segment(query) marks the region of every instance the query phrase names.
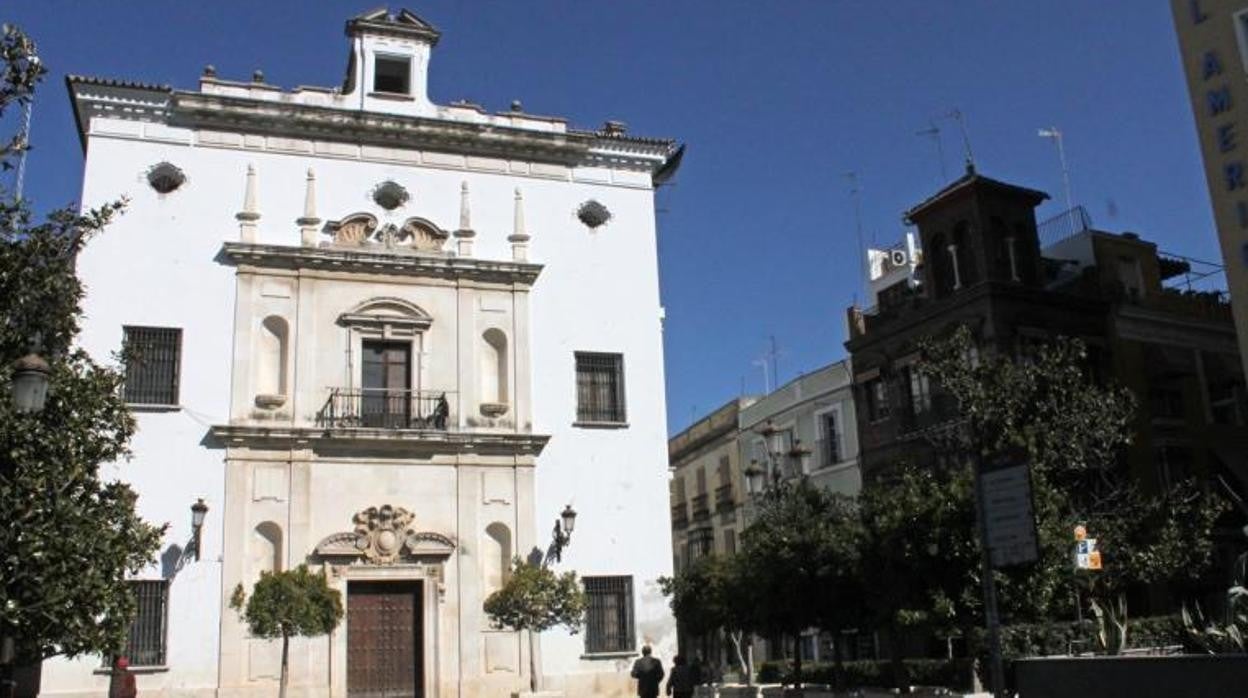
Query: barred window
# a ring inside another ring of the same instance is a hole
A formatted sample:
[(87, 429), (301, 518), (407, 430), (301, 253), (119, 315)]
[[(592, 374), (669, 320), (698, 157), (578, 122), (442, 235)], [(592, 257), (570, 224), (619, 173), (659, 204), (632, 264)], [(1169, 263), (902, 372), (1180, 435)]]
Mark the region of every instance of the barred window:
[(587, 654), (617, 652), (631, 652), (635, 650), (635, 643), (632, 576), (583, 577), (588, 604), (587, 615), (586, 650)]
[(840, 441), (835, 412), (828, 412), (820, 415), (822, 444), (821, 453), (822, 465), (826, 467), (840, 462)]
[(178, 397), (180, 366), (181, 328), (174, 328), (124, 326), (123, 356), (126, 366), (124, 397), (128, 403), (143, 405), (178, 405)]
[(624, 423), (626, 419), (624, 392), (623, 359), (622, 354), (576, 352), (577, 392), (577, 421), (585, 423)]
[(169, 580), (160, 580), (133, 580), (129, 582), (137, 601), (137, 613), (129, 629), (125, 649), (122, 655), (128, 658), (132, 666), (140, 667), (153, 666), (162, 666), (166, 664), (166, 636)]
[(703, 528), (690, 533), (687, 545), (687, 557), (690, 562), (700, 559), (709, 555), (713, 552), (714, 546), (714, 536), (713, 529), (709, 528)]

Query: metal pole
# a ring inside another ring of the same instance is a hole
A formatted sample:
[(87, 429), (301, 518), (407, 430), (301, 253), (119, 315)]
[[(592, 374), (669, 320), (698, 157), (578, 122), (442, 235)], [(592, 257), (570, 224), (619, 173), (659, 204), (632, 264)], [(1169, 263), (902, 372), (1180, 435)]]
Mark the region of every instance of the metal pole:
[(986, 623), (989, 643), (989, 685), (993, 696), (1003, 696), (1005, 691), (1001, 643), (999, 611), (991, 555), (988, 545), (986, 507), (982, 477), (982, 464), (978, 452), (974, 454), (975, 478), (975, 491), (978, 525), (981, 544), (981, 573)]
[(17, 167), (15, 189), (15, 199), (20, 202), (23, 197), (24, 183), (27, 155), (29, 148), (29, 135), (33, 105), (33, 97), (29, 97), (23, 106), (23, 121), (20, 134), (21, 150)]

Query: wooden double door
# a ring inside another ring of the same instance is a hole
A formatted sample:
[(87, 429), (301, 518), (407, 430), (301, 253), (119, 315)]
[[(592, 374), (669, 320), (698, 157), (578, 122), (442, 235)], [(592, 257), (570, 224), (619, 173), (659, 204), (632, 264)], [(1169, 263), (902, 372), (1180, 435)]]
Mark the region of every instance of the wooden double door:
[(347, 693), (350, 698), (424, 698), (422, 582), (418, 581), (360, 581), (348, 583), (347, 606)]

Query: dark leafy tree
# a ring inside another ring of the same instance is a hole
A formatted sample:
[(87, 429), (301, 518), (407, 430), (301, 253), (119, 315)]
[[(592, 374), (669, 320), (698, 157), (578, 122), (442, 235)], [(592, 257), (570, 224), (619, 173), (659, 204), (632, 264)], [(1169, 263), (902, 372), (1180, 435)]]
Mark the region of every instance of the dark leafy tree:
[[(805, 479), (770, 486), (758, 503), (754, 516), (742, 535), (739, 572), (747, 583), (738, 586), (747, 596), (749, 603), (748, 627), (757, 633), (792, 638), (796, 643), (805, 629), (815, 627), (835, 632), (855, 624), (861, 532), (857, 507), (852, 499), (818, 488)], [(795, 653), (793, 683), (800, 688), (802, 678), (801, 651)]]
[(669, 606), (684, 631), (701, 636), (722, 632), (729, 637), (747, 682), (752, 680), (752, 670), (747, 659), (744, 645), (751, 629), (753, 605), (749, 580), (742, 568), (742, 557), (738, 555), (715, 555), (700, 558), (672, 577), (662, 577), (658, 580), (662, 591), (669, 599)]
[(253, 636), (282, 640), (279, 698), (286, 698), (288, 683), (288, 661), (289, 639), (294, 636), (312, 637), (327, 634), (337, 626), (343, 616), (343, 608), (340, 591), (331, 588), (323, 574), (310, 572), (305, 564), (294, 569), (278, 572), (262, 572), (260, 579), (255, 583), (251, 596), (247, 597), (241, 583), (235, 588), (230, 601), (231, 607), (240, 612)]
[(538, 690), (538, 676), (533, 650), (533, 635), (561, 625), (576, 634), (583, 625), (587, 602), (579, 580), (574, 572), (558, 574), (543, 565), (516, 558), (510, 575), (501, 588), (489, 596), (484, 603), (484, 611), (497, 625), (520, 631), (527, 631), (529, 636), (530, 686), (532, 692)]
[[(42, 223), (34, 223), (25, 202), (15, 200), (8, 191), (0, 190), (0, 385), (9, 386), (13, 361), (34, 350), (49, 362), (52, 372), (46, 407), (36, 414), (18, 414), (8, 397), (0, 399), (0, 589), (0, 634), (14, 640), (18, 662), (30, 662), (58, 654), (111, 653), (121, 650), (136, 602), (124, 578), (151, 563), (164, 531), (143, 521), (135, 512), (136, 493), (126, 484), (101, 477), (100, 464), (125, 460), (135, 424), (119, 392), (122, 376), (117, 370), (99, 364), (72, 343), (79, 330), (83, 289), (73, 270), (73, 258), (90, 237), (104, 229), (123, 204), (112, 204), (81, 214), (68, 210), (53, 211)], [(13, 26), (0, 30), (0, 112), (29, 100), (44, 71), (33, 41)], [(0, 164), (6, 170), (28, 145), (21, 134), (0, 143)]]

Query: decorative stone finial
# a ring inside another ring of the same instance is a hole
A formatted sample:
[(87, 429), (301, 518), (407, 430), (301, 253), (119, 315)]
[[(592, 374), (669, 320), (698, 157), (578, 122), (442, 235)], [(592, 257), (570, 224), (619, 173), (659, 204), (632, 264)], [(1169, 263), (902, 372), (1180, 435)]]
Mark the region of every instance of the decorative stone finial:
[(315, 200), (316, 196), (316, 182), (314, 170), (309, 168), (306, 175), (305, 198), (303, 215), (295, 221), (300, 226), (302, 246), (315, 246), (317, 239), (317, 228), (322, 221), (316, 216)]
[(261, 216), (257, 209), (256, 180), (256, 172), (253, 164), (249, 164), (247, 168), (243, 210), (236, 214), (236, 218), (240, 223), (240, 238), (242, 242), (250, 243), (255, 242), (257, 223)]
[(212, 64), (208, 64), (204, 66), (202, 76), (212, 78), (216, 76), (216, 67)]
[(453, 234), (457, 240), (457, 254), (461, 256), (472, 256), (473, 240), (476, 234), (472, 229), (470, 221), (469, 188), (467, 181), (462, 181), (461, 186), (460, 217), (459, 228)]
[(513, 112), (523, 112), (522, 102), (517, 99), (511, 101), (510, 110)]
[(514, 215), (513, 232), (507, 239), (512, 245), (513, 261), (527, 261), (527, 251), (530, 238), (526, 230), (523, 205), (523, 197), (520, 188), (516, 188), (514, 200)]
[(263, 71), (257, 68), (253, 73), (252, 78), (252, 83), (264, 83), (265, 79)]

